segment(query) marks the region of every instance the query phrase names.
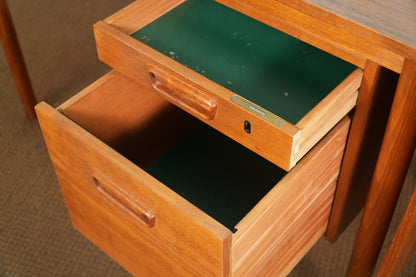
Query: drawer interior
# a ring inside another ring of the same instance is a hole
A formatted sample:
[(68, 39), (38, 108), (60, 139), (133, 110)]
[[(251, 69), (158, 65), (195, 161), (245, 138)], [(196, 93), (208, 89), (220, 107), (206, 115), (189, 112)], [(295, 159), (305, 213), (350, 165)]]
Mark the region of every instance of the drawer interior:
[(250, 275), (262, 276), (267, 272), (288, 273), (325, 231), (328, 220), (350, 121), (346, 117), (292, 170), (287, 173), (220, 133), (197, 120), (148, 88), (113, 70), (55, 110), (44, 102), (37, 106), (38, 117), (73, 224), (82, 233), (135, 275), (140, 276), (209, 276), (243, 276)]
[[(144, 0), (136, 1), (106, 19), (95, 24), (94, 29), (99, 59), (115, 69), (194, 116), (200, 120), (287, 171), (294, 167), (303, 156), (355, 107), (362, 78), (362, 70), (323, 52), (266, 25), (213, 1), (195, 1), (172, 0), (166, 1)], [(248, 122), (251, 126), (247, 132), (245, 126)]]
[[(120, 74), (113, 72), (103, 78), (100, 84), (88, 89), (64, 104), (59, 108), (65, 115), (128, 159), (229, 229), (233, 230), (235, 226), (279, 181), (286, 173), (285, 171), (207, 125), (194, 118), (156, 94), (149, 91)], [(120, 86), (124, 86), (123, 96), (120, 97)]]
[(131, 35), (142, 42), (250, 101), (294, 124), (298, 122), (335, 88), (341, 82), (354, 71), (355, 66), (249, 17), (214, 1), (188, 0)]

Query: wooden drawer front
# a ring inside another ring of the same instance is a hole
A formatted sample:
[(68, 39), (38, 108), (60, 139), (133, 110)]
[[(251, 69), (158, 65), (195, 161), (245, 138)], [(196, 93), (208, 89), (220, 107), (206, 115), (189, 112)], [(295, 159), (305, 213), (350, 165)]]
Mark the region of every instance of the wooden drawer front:
[[(145, 43), (153, 41), (144, 34), (135, 39), (132, 35), (183, 3), (179, 0), (163, 1), (146, 0), (136, 2), (103, 21), (97, 23), (94, 28), (99, 57), (104, 62), (162, 96), (191, 114), (265, 158), (284, 169), (289, 170), (338, 122), (355, 106), (362, 77), (362, 72), (359, 68), (341, 79), (339, 85), (331, 91), (318, 91), (318, 95), (323, 95), (320, 101), (303, 110), (303, 106), (291, 103), (281, 105), (291, 112), (292, 108), (302, 114), (290, 119), (290, 116), (280, 115), (280, 111), (269, 111), (260, 105), (238, 95), (245, 85), (237, 86), (234, 80), (230, 81), (218, 73), (218, 80), (197, 63), (188, 65), (186, 60), (180, 60), (179, 54), (174, 51), (159, 51)], [(291, 67), (286, 64), (276, 73), (265, 73), (263, 69), (246, 76), (268, 75), (281, 76), (282, 81), (290, 80), (294, 84), (303, 82), (315, 72), (319, 72), (325, 63), (314, 68), (304, 71), (304, 75), (296, 77), (292, 71)], [(248, 89), (248, 91), (256, 91), (255, 95), (264, 91), (262, 84), (268, 84), (269, 80), (260, 78), (252, 82), (257, 88)], [(276, 94), (282, 94), (282, 103), (295, 93), (290, 89), (276, 88)], [(242, 73), (249, 70), (250, 66), (243, 64), (234, 75), (237, 80)], [(312, 80), (311, 87), (315, 79), (332, 79), (325, 74), (331, 74), (333, 70), (329, 70)], [(308, 93), (306, 95), (294, 97), (296, 101), (307, 99), (316, 93)], [(309, 51), (320, 51), (309, 48), (299, 50), (299, 57)], [(298, 56), (290, 57), (294, 68), (298, 67), (297, 62)], [(300, 48), (307, 44), (297, 45), (288, 44), (287, 47)], [(205, 55), (211, 51), (205, 49), (198, 57)], [(228, 56), (212, 61), (218, 64), (216, 61), (227, 60)], [(279, 103), (280, 99), (265, 102)], [(233, 70), (223, 69), (219, 66), (221, 70), (227, 72)], [(288, 51), (288, 56), (293, 52)], [(216, 3), (209, 5), (221, 5)], [(304, 67), (310, 68), (310, 64)]]
[[(36, 109), (45, 140), (74, 226), (82, 233), (134, 275), (141, 276), (255, 276), (278, 276), (287, 274), (325, 232), (349, 126), (349, 119), (344, 119), (294, 168), (288, 173), (264, 160), (272, 170), (284, 173), (236, 222), (230, 225), (217, 218), (217, 212), (205, 211), (205, 202), (222, 198), (222, 194), (231, 196), (232, 205), (217, 203), (220, 215), (228, 207), (232, 210), (243, 202), (234, 197), (244, 190), (255, 192), (266, 187), (260, 182), (262, 167), (245, 170), (253, 173), (255, 181), (251, 184), (235, 183), (226, 181), (230, 189), (220, 184), (215, 196), (203, 195), (201, 204), (186, 191), (173, 191), (174, 183), (166, 179), (163, 184), (149, 174), (153, 166), (161, 161), (192, 135), (196, 120), (151, 91), (117, 72), (111, 72), (82, 92), (59, 107), (61, 113), (44, 103), (39, 104)], [(230, 158), (225, 150), (214, 160), (197, 149), (201, 143), (203, 148), (219, 134), (202, 137), (203, 142), (191, 138), (190, 152), (197, 151), (196, 156), (203, 155), (202, 160), (181, 158), (196, 169), (184, 168), (186, 180), (198, 167), (202, 168), (201, 182), (191, 183), (191, 190), (203, 186), (205, 178), (209, 178), (221, 166), (221, 161)], [(224, 170), (226, 180), (239, 180), (232, 170), (240, 165), (234, 163)], [(181, 175), (180, 170), (176, 170), (177, 162), (167, 159), (168, 171)], [(252, 154), (250, 159), (260, 157), (226, 138), (233, 145)], [(241, 160), (243, 165), (250, 162), (249, 158)], [(180, 153), (185, 155), (186, 151), (179, 148)], [(119, 97), (121, 88), (123, 97)]]
[[(229, 267), (229, 251), (231, 240), (231, 232), (195, 208), (85, 130), (45, 103), (37, 105), (37, 113), (54, 167), (74, 226), (87, 237), (133, 274), (139, 276), (204, 276), (208, 275), (219, 276), (226, 275)], [(99, 95), (104, 97), (109, 89), (117, 91), (123, 87), (133, 94), (138, 87), (134, 84), (122, 85), (126, 78), (116, 74), (110, 74), (83, 93), (78, 102), (87, 101), (88, 96), (94, 98), (90, 92), (105, 92)], [(112, 123), (97, 114), (94, 119), (103, 129), (110, 130), (119, 134), (123, 132), (116, 121)], [(103, 103), (98, 104), (108, 113), (116, 113), (118, 106), (117, 97), (108, 99), (107, 106)], [(83, 110), (83, 103), (80, 107), (72, 106), (76, 111), (85, 116), (88, 122), (89, 113), (99, 110), (92, 107), (88, 110)], [(136, 107), (132, 101), (127, 109), (134, 109), (139, 112), (141, 106), (146, 106), (146, 102)], [(124, 105), (129, 99), (126, 94), (124, 99), (120, 100)], [(135, 121), (149, 121), (136, 117)], [(68, 113), (74, 113), (69, 106)]]

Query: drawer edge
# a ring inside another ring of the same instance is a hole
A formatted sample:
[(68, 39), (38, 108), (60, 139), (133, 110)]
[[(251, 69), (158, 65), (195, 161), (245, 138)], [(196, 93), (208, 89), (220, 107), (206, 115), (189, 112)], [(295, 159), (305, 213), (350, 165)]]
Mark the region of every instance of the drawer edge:
[(292, 165), (297, 162), (323, 137), (356, 106), (358, 95), (358, 91), (361, 85), (363, 75), (363, 71), (360, 69), (356, 69), (342, 82), (324, 99), (295, 125), (301, 129), (301, 135), (295, 147), (295, 151), (293, 152)]

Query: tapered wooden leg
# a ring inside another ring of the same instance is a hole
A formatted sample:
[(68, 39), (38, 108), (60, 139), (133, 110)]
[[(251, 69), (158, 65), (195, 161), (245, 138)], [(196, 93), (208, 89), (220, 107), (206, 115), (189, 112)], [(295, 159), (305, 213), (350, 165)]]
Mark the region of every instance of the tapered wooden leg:
[(5, 53), (7, 59), (13, 76), (27, 117), (32, 119), (36, 117), (34, 107), (36, 105), (36, 101), (26, 66), (23, 57), (14, 26), (12, 20), (12, 18), (7, 5), (6, 0), (0, 0), (0, 37)]
[(388, 250), (380, 268), (377, 274), (377, 277), (393, 277), (398, 276), (404, 267), (416, 252), (416, 190), (415, 190), (410, 201), (403, 217)]
[(366, 276), (371, 276), (391, 220), (401, 189), (409, 167), (416, 144), (416, 62), (406, 59), (402, 71), (392, 106), (386, 130), (372, 180), (370, 189), (365, 206), (349, 266), (347, 276), (351, 277)]
[(340, 175), (326, 235), (327, 239), (333, 242), (344, 230), (363, 208), (370, 185), (372, 176), (387, 123), (388, 115), (397, 85), (398, 78), (398, 74), (388, 70), (373, 62), (367, 61), (365, 66), (363, 79), (360, 90), (357, 106), (354, 115), (344, 157)]

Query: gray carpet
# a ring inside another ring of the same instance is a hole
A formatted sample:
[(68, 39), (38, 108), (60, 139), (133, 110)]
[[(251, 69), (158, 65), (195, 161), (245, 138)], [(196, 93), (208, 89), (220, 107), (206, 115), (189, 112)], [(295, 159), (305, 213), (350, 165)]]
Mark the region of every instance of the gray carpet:
[[(2, 50), (0, 50), (0, 276), (130, 276), (127, 272), (91, 243), (72, 227), (37, 121), (25, 119), (16, 89)], [(93, 0), (40, 0), (36, 1), (22, 0), (9, 0), (9, 6), (13, 16), (35, 92), (38, 100), (47, 102), (53, 106), (57, 106), (111, 69), (99, 61), (96, 54), (92, 30), (92, 24), (131, 2), (126, 0), (111, 1)], [(334, 245), (323, 238), (319, 242), (292, 272), (289, 276), (343, 276), (346, 270), (359, 222), (358, 217)], [(412, 165), (388, 236), (391, 239), (416, 184), (416, 165)], [(401, 276), (416, 276), (416, 258), (415, 256), (403, 272)]]

